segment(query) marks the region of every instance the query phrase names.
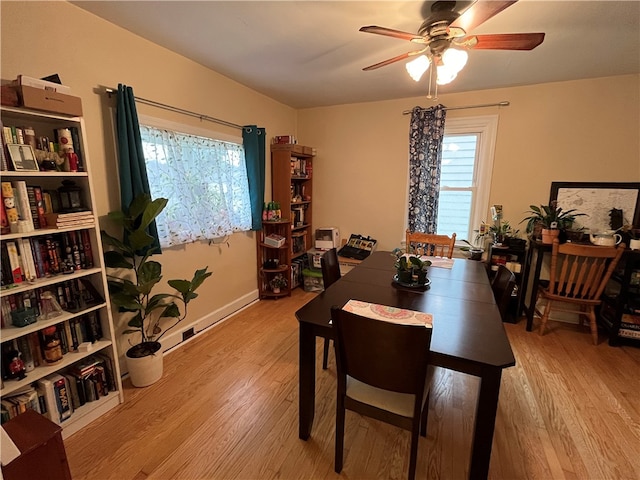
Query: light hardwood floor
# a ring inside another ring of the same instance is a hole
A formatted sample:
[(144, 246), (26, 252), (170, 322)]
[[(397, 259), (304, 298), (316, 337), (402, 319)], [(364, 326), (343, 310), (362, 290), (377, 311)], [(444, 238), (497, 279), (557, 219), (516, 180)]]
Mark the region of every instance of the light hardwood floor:
[[(321, 340), (317, 341), (318, 357), (316, 416), (311, 438), (305, 442), (297, 437), (298, 330), (294, 312), (315, 295), (296, 289), (291, 298), (259, 302), (165, 356), (165, 374), (157, 384), (136, 390), (125, 380), (125, 403), (65, 441), (74, 480), (219, 479), (392, 479), (407, 478), (409, 433), (348, 411), (345, 438), (345, 464), (341, 475), (334, 474), (335, 364), (332, 352), (328, 370), (321, 371)], [(602, 333), (599, 346), (592, 345), (588, 328), (551, 322), (545, 337), (525, 331), (523, 322), (505, 325), (518, 364), (504, 371), (489, 476), (494, 479), (640, 479), (640, 347), (610, 347)], [(416, 478), (465, 479), (469, 462), (470, 440), (478, 381), (473, 377), (439, 368), (432, 389), (427, 439), (421, 437)]]

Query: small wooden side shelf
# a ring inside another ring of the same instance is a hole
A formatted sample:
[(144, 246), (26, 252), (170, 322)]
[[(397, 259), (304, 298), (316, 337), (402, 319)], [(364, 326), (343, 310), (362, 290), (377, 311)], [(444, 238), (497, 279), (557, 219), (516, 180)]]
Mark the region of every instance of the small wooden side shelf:
[[(278, 221), (262, 221), (263, 228), (259, 232), (257, 239), (258, 284), (259, 296), (261, 299), (270, 298), (278, 298), (291, 295), (291, 253), (292, 249), (291, 222), (287, 220), (282, 220)], [(278, 275), (282, 275), (287, 281), (287, 285), (278, 292), (274, 292), (269, 282)], [(266, 243), (265, 240), (269, 235), (276, 235), (285, 239), (281, 246), (276, 246)]]

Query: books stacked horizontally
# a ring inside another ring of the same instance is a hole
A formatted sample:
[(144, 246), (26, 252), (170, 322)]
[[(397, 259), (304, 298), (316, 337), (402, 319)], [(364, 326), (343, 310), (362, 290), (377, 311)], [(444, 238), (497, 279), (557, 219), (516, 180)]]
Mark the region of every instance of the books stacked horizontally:
[(61, 228), (85, 226), (92, 226), (95, 221), (92, 211), (80, 211), (82, 212), (58, 213), (51, 213), (45, 214), (45, 216), (48, 228)]

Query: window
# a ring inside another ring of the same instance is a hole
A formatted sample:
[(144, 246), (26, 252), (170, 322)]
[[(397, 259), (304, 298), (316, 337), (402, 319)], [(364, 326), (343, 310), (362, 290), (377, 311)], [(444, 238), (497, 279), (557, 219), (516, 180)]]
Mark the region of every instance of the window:
[(234, 232), (251, 230), (251, 213), (245, 157), (241, 138), (232, 137), (236, 142), (183, 133), (175, 129), (175, 123), (169, 128), (148, 125), (152, 123), (168, 125), (168, 122), (153, 121), (141, 116), (140, 128), (145, 159), (152, 198), (164, 197), (169, 199), (167, 207), (156, 219), (161, 246), (166, 247), (197, 241), (223, 237)]
[(488, 210), (489, 195), (498, 117), (494, 115), (463, 118), (446, 118), (443, 144), (437, 233), (449, 235), (455, 232), (458, 238), (473, 241), (474, 235), (473, 231), (484, 220)]

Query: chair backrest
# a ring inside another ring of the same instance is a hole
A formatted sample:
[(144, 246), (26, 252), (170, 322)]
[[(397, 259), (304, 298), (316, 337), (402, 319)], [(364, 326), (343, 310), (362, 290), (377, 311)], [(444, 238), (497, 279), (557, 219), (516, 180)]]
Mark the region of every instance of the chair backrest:
[(560, 244), (557, 238), (553, 242), (548, 293), (553, 295), (565, 297), (577, 300), (598, 301), (626, 246), (624, 243), (614, 246), (608, 247), (570, 243)]
[(516, 283), (516, 278), (513, 272), (512, 272), (503, 265), (499, 265), (498, 270), (492, 280), (491, 285), (495, 300), (500, 312), (501, 317), (504, 322), (507, 319), (508, 309), (512, 293)]
[(321, 258), (321, 265), (324, 289), (327, 289), (332, 284), (341, 278), (340, 268), (336, 248), (332, 248), (323, 254)]
[(420, 255), (437, 256), (451, 258), (453, 254), (455, 245), (456, 233), (453, 233), (451, 237), (446, 235), (430, 234), (419, 232), (413, 232), (406, 230), (406, 249), (408, 253), (412, 253)]
[(367, 384), (379, 388), (396, 392), (419, 395), (423, 394), (429, 359), (429, 351), (432, 333), (432, 328), (418, 325), (402, 325), (361, 316), (334, 306), (331, 315), (336, 333), (335, 343), (337, 372), (339, 382), (343, 382), (347, 375)]

